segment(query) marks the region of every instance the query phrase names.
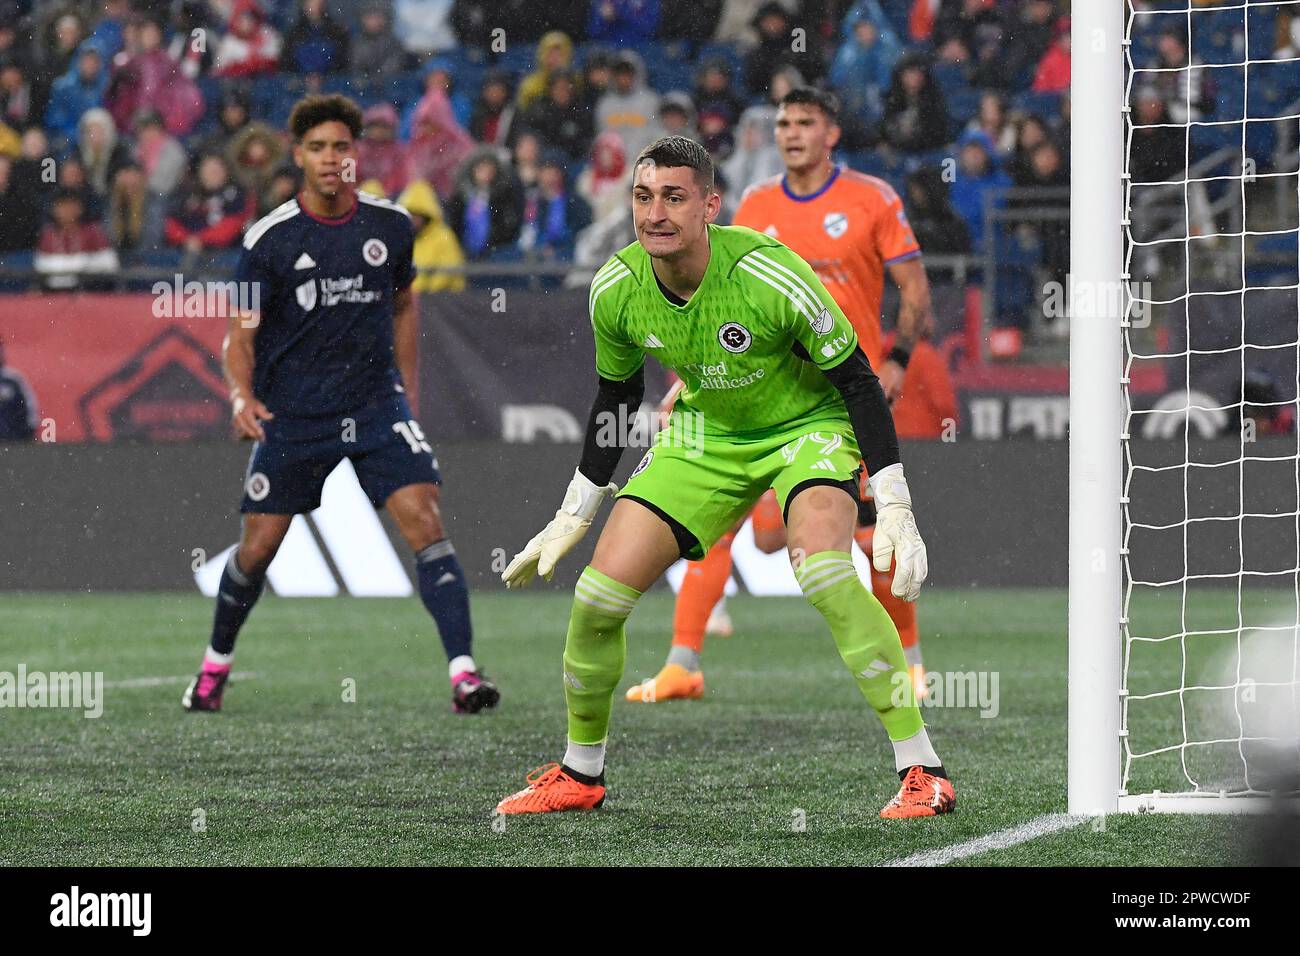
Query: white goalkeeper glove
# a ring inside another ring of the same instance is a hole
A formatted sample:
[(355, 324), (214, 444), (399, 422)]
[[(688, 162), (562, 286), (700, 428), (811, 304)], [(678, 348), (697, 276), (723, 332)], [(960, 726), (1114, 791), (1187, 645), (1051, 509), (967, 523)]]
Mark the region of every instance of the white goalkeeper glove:
[(887, 573), (894, 559), (897, 563), (891, 590), (894, 596), (910, 601), (916, 601), (928, 573), (928, 560), (925, 546), (917, 528), (912, 510), (910, 494), (901, 463), (895, 463), (868, 477), (877, 510), (877, 518), (873, 539), (873, 566), (877, 572)]
[(618, 491), (618, 486), (612, 482), (604, 486), (596, 486), (576, 469), (560, 508), (545, 528), (531, 539), (522, 551), (516, 554), (501, 576), (508, 588), (526, 587), (538, 573), (550, 581), (556, 565), (585, 535), (603, 500)]

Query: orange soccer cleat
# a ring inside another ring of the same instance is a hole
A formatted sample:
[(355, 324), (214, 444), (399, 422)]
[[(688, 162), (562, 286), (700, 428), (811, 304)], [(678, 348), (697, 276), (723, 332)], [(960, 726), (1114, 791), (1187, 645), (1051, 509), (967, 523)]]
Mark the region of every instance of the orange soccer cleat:
[(899, 791), (881, 811), (880, 817), (886, 819), (901, 819), (930, 816), (951, 812), (955, 807), (955, 793), (951, 781), (946, 778), (927, 772), (923, 766), (917, 765), (908, 768)]
[(601, 782), (593, 784), (582, 783), (573, 777), (558, 763), (550, 763), (534, 770), (526, 778), (529, 786), (503, 799), (496, 807), (496, 813), (507, 814), (540, 813), (573, 810), (588, 810), (598, 808), (604, 803), (605, 791), (602, 773)]
[(690, 671), (678, 664), (666, 664), (655, 678), (648, 679), (628, 689), (625, 696), (627, 701), (653, 703), (676, 699), (700, 699), (704, 691), (704, 680), (702, 671)]

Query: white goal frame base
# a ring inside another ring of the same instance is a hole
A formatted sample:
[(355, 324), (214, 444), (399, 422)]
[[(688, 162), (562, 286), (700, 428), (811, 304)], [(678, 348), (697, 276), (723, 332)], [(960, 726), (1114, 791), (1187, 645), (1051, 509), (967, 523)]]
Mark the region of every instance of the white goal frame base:
[(1249, 815), (1278, 814), (1300, 814), (1300, 798), (1288, 796), (1272, 797), (1260, 794), (1196, 793), (1166, 793), (1155, 791), (1146, 794), (1118, 796), (1118, 813), (1228, 814)]

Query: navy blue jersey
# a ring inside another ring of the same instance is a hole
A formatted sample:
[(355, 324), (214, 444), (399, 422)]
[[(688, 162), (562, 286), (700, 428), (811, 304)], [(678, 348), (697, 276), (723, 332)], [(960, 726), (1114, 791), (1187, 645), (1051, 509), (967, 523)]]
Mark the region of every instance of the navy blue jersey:
[(247, 230), (236, 278), (240, 283), (256, 283), (260, 321), (254, 342), (254, 393), (277, 417), (316, 418), (355, 411), (402, 389), (394, 361), (393, 336), (394, 294), (414, 281), (412, 220), (409, 212), (394, 203), (358, 193), (352, 212), (335, 220), (317, 218), (292, 199), (271, 212)]

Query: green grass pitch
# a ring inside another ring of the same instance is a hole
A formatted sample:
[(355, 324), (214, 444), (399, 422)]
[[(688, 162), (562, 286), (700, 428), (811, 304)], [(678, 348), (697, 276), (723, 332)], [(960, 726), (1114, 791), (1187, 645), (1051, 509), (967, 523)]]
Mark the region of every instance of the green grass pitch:
[[(927, 708), (931, 734), (957, 786), (958, 812), (938, 819), (887, 823), (876, 816), (898, 785), (884, 732), (843, 668), (820, 618), (799, 599), (733, 598), (737, 637), (707, 645), (705, 699), (648, 706), (616, 700), (609, 752), (609, 797), (600, 812), (492, 821), (496, 800), (522, 786), (525, 772), (561, 755), (565, 721), (559, 666), (570, 597), (560, 589), (475, 596), (476, 654), (504, 692), (498, 710), (475, 718), (452, 715), (440, 646), (419, 601), (263, 599), (241, 637), (234, 681), (221, 714), (185, 714), (178, 699), (205, 643), (212, 602), (196, 595), (7, 595), (0, 606), (0, 670), (104, 672), (104, 716), (54, 709), (0, 710), (0, 865), (877, 864), (965, 841), (1065, 808), (1066, 674), (1065, 597), (1054, 591), (927, 591), (920, 611), (926, 662), (932, 669), (999, 673), (999, 713), (984, 719), (975, 708)], [(974, 865), (1186, 865), (1246, 862), (1252, 825), (1239, 817), (1117, 817), (962, 861)], [(648, 596), (630, 619), (626, 686), (656, 672), (666, 650), (672, 596), (662, 591)], [(1176, 678), (1181, 663), (1168, 658), (1151, 664), (1154, 679)], [(355, 681), (355, 702), (344, 701), (346, 680)]]

